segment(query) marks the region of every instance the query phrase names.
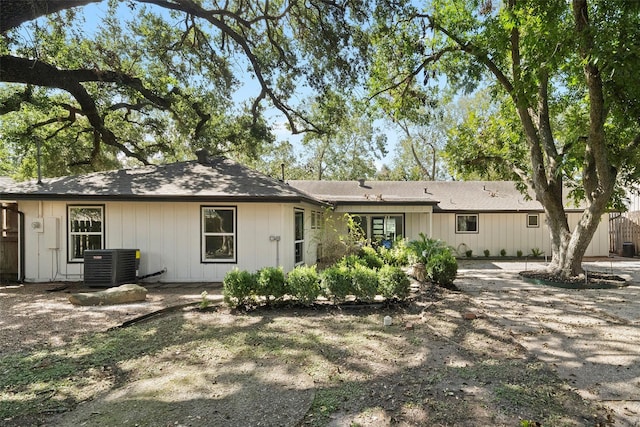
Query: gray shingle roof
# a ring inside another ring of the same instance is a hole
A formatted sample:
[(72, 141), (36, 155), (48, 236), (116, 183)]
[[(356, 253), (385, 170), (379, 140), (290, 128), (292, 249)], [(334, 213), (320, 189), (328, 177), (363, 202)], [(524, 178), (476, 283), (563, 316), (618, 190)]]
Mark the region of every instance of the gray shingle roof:
[(273, 179), (254, 170), (222, 157), (211, 157), (206, 165), (197, 161), (179, 162), (171, 164), (93, 173), (83, 175), (44, 179), (39, 186), (35, 180), (10, 184), (5, 189), (0, 188), (0, 199), (78, 199), (131, 200), (152, 199), (156, 200), (175, 199), (207, 201), (306, 201), (320, 205), (320, 201), (283, 182)]
[(0, 191), (1, 191), (5, 188), (9, 187), (10, 185), (14, 184), (14, 182), (11, 178), (3, 176), (0, 176)]
[(363, 186), (357, 181), (300, 181), (290, 180), (289, 184), (318, 198), (332, 203), (343, 204), (372, 204), (376, 203), (419, 204), (434, 205), (434, 211), (464, 211), (475, 212), (528, 211), (542, 211), (542, 205), (532, 197), (528, 199), (516, 189), (514, 182), (508, 181), (366, 181)]

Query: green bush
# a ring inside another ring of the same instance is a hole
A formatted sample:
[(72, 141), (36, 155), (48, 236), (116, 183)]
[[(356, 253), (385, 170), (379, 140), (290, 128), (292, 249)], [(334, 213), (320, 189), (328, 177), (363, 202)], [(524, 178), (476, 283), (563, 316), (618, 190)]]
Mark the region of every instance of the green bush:
[(506, 255), (506, 251), (505, 249), (501, 249), (500, 251), (500, 255), (503, 257), (507, 256)]
[(276, 300), (281, 300), (287, 293), (284, 271), (281, 267), (265, 267), (257, 271), (257, 291), (258, 295), (265, 297), (268, 304), (270, 301), (271, 296)]
[(343, 265), (335, 265), (322, 271), (321, 275), (321, 284), (324, 295), (336, 302), (340, 302), (345, 300), (347, 296), (354, 293), (351, 273), (349, 268)]
[(223, 282), (223, 298), (225, 303), (231, 307), (235, 307), (255, 302), (255, 299), (257, 287), (257, 276), (254, 274), (247, 271), (236, 268), (226, 273)]
[(517, 258), (521, 258), (523, 255), (523, 254), (522, 250), (517, 250), (516, 253)]
[(371, 301), (376, 297), (378, 286), (378, 273), (373, 269), (357, 263), (352, 269), (351, 272), (354, 294), (357, 299), (364, 301)]
[(470, 249), (469, 249), (465, 251), (465, 255), (467, 258), (471, 258), (473, 253), (474, 252)]
[(483, 252), (485, 257), (489, 257), (490, 255), (490, 250), (486, 249)]
[(404, 239), (400, 237), (396, 240), (391, 248), (387, 248), (383, 246), (379, 246), (377, 251), (379, 255), (382, 259), (385, 264), (395, 266), (405, 266), (409, 265), (409, 259), (410, 251)]
[(540, 257), (544, 255), (544, 251), (538, 248), (532, 248), (531, 251), (531, 256), (536, 257)]
[(413, 240), (407, 243), (407, 248), (409, 252), (408, 260), (410, 264), (420, 263), (427, 264), (429, 258), (443, 251), (448, 250), (448, 248), (442, 240), (427, 238), (425, 234), (421, 232), (419, 235), (419, 239)]
[(365, 260), (359, 256), (354, 254), (353, 254), (342, 257), (338, 262), (337, 265), (343, 266), (348, 268), (352, 268), (357, 265), (367, 266), (365, 265), (367, 265)]
[(378, 271), (378, 293), (386, 299), (398, 298), (399, 299), (404, 299), (409, 296), (410, 288), (410, 282), (405, 272), (399, 267), (395, 266), (385, 265)]
[(379, 255), (375, 249), (369, 246), (363, 246), (358, 254), (361, 259), (366, 266), (370, 268), (377, 269), (381, 268), (384, 264), (383, 259)]
[(450, 251), (444, 251), (431, 257), (426, 265), (427, 275), (432, 282), (445, 286), (451, 285), (457, 276), (457, 269), (458, 267), (456, 259)]
[(287, 281), (287, 288), (293, 297), (303, 304), (308, 305), (314, 302), (321, 293), (319, 277), (315, 265), (313, 266), (298, 266), (288, 273), (286, 283)]

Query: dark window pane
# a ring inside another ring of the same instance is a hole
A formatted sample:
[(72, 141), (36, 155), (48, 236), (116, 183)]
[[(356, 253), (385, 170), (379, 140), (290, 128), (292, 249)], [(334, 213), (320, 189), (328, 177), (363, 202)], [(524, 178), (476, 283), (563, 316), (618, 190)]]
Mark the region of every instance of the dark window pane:
[(233, 236), (205, 236), (205, 259), (232, 259), (234, 256), (234, 251)]
[(301, 242), (297, 242), (299, 243), (295, 243), (295, 263), (298, 263), (303, 261), (303, 243)]
[(296, 211), (295, 214), (295, 240), (303, 240), (304, 238), (304, 219), (303, 212)]

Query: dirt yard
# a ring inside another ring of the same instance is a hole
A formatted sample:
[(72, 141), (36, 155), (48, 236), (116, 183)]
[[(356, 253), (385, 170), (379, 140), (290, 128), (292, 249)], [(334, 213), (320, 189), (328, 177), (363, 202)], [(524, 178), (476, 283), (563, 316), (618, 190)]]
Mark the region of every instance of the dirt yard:
[[(220, 300), (220, 288), (210, 285), (169, 286), (148, 285), (149, 295), (144, 303), (104, 307), (74, 307), (67, 301), (68, 293), (81, 289), (54, 284), (0, 287), (0, 359), (1, 383), (0, 416), (6, 426), (47, 425), (147, 425), (379, 426), (394, 425), (537, 425), (601, 425), (640, 426), (640, 364), (638, 323), (640, 319), (640, 262), (602, 262), (588, 264), (593, 268), (612, 270), (631, 279), (629, 288), (580, 291), (551, 288), (523, 282), (516, 272), (533, 266), (510, 263), (464, 261), (459, 265), (458, 292), (429, 288), (407, 305), (334, 308), (328, 305), (259, 310), (240, 314), (221, 307), (197, 309), (204, 289), (213, 304)], [(125, 329), (116, 326), (159, 309), (191, 303), (195, 304), (159, 315)], [(383, 326), (385, 315), (393, 318), (392, 326)]]

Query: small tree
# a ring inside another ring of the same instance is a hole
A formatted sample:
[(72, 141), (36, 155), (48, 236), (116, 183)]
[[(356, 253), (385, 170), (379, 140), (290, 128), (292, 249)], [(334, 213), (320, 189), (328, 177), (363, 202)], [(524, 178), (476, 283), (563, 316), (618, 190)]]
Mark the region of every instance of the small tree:
[[(354, 219), (355, 217), (347, 213), (337, 219), (333, 212), (328, 208), (323, 216), (323, 224), (312, 239), (322, 247), (322, 262), (325, 266), (333, 264), (342, 258), (349, 255), (357, 254), (366, 243), (366, 237), (358, 222)], [(342, 230), (346, 227), (346, 233)]]

